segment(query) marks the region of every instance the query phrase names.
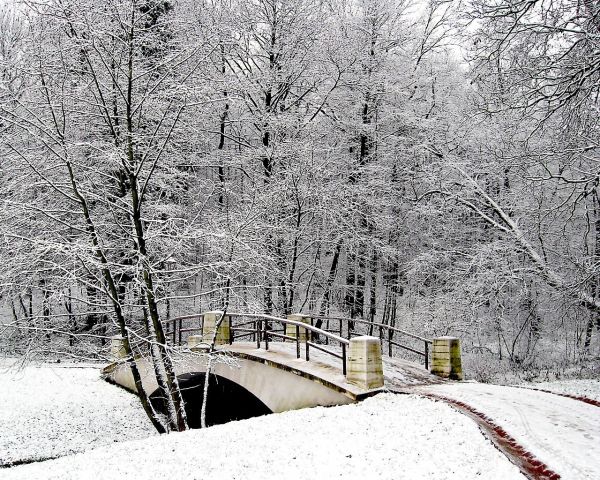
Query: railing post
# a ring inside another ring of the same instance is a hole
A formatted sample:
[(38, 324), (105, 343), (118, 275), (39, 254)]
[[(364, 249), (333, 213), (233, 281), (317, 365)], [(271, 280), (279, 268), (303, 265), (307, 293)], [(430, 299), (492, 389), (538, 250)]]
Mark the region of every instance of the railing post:
[(175, 321), (172, 321), (172, 337), (173, 345), (176, 345), (176, 324), (177, 320), (173, 320)]
[(429, 345), (427, 341), (424, 342), (425, 346), (424, 352), (425, 354), (425, 369), (428, 370), (429, 370)]
[[(183, 319), (179, 319), (181, 320), (178, 320), (178, 345), (181, 346), (182, 342), (182, 333)], [(174, 327), (175, 329), (175, 324)]]
[(460, 342), (458, 338), (446, 336), (433, 339), (432, 363), (431, 373), (446, 378), (457, 380), (463, 380)]
[(392, 342), (392, 332), (389, 328), (388, 330), (388, 356), (391, 357), (392, 357), (393, 353)]
[(296, 327), (296, 347), (297, 359), (301, 358), (300, 357), (300, 334), (299, 330), (300, 328), (297, 324)]
[(381, 351), (381, 345), (378, 338), (370, 336), (359, 336), (350, 340), (350, 349), (348, 357), (348, 370), (346, 376), (347, 380), (367, 390), (379, 388), (384, 385), (383, 366)]
[(352, 320), (351, 320), (347, 322), (347, 332), (348, 340), (351, 340), (352, 336), (352, 330), (351, 325), (353, 324)]
[(110, 345), (110, 355), (111, 361), (115, 362), (123, 359), (127, 357), (123, 337), (118, 335), (110, 337), (111, 342)]
[(343, 373), (344, 377), (347, 373), (346, 356), (346, 344), (342, 343), (342, 358), (343, 366), (342, 364), (343, 369)]
[(204, 352), (209, 350), (209, 344), (206, 343), (203, 335), (190, 335), (187, 339), (187, 343), (189, 350), (196, 352)]
[[(285, 335), (287, 336), (294, 337), (300, 334), (300, 341), (305, 342), (310, 338), (310, 334), (305, 328), (297, 329), (296, 325), (289, 324), (285, 324)], [(312, 323), (312, 319), (310, 316), (301, 314), (287, 314), (287, 320), (309, 324)]]
[(305, 360), (308, 361), (310, 360), (309, 351), (309, 343), (307, 340), (305, 343)]
[(268, 350), (269, 346), (268, 327), (268, 320), (265, 319), (263, 323), (264, 332), (263, 337), (264, 335), (265, 345), (265, 349)]
[(255, 322), (256, 331), (256, 335), (257, 349), (260, 349), (261, 335), (262, 324), (262, 320), (257, 319)]

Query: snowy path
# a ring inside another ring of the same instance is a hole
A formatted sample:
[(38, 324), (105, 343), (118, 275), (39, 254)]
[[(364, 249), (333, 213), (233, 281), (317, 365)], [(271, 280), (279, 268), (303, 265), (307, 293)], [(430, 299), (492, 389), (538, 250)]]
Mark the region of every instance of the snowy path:
[(514, 438), (527, 450), (553, 470), (566, 479), (600, 479), (600, 457), (595, 453), (600, 440), (600, 408), (569, 398), (533, 390), (475, 383), (452, 383), (418, 388), (422, 391), (460, 401), (483, 413)]
[(469, 480), (483, 478), (495, 480), (524, 479), (519, 472), (482, 434), (472, 421), (444, 404), (412, 395), (381, 394), (357, 404), (326, 408), (320, 407), (276, 414), (216, 426), (203, 430), (197, 430), (111, 445), (76, 455), (40, 463), (20, 466), (0, 471), (3, 480), (89, 479), (99, 480), (120, 478), (147, 480), (170, 478), (177, 479), (238, 479), (243, 480), (298, 479), (395, 480), (443, 479)]

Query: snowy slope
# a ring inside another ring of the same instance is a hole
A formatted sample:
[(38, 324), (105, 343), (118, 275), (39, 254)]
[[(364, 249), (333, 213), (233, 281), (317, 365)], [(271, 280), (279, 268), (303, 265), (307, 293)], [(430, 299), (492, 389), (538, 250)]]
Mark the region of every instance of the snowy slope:
[(464, 480), (481, 478), (506, 480), (523, 478), (517, 469), (487, 441), (472, 421), (443, 404), (414, 396), (382, 394), (358, 404), (327, 408), (320, 407), (265, 416), (194, 431), (160, 436), (103, 447), (81, 454), (40, 463), (20, 466), (1, 471), (3, 480), (60, 479), (92, 479), (97, 480), (121, 478), (146, 480), (170, 478), (177, 479), (242, 479), (246, 480), (289, 479), (428, 479), (435, 478)]
[[(135, 396), (101, 380), (97, 368), (60, 368), (46, 365), (42, 367), (29, 366), (19, 371), (0, 369), (0, 465), (23, 461), (60, 456), (123, 440), (141, 438), (156, 434)], [(7, 367), (4, 360), (0, 366)], [(1, 470), (0, 479), (5, 474)]]

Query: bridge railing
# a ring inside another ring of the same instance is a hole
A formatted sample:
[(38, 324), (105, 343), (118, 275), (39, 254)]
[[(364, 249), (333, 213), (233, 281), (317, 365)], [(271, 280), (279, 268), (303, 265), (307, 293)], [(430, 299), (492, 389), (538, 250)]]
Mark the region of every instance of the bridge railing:
[[(347, 367), (347, 348), (350, 344), (349, 340), (330, 332), (306, 323), (265, 314), (227, 313), (233, 318), (250, 318), (251, 320), (240, 323), (231, 323), (229, 333), (230, 345), (237, 339), (251, 336), (253, 341), (257, 342), (257, 348), (264, 346), (267, 351), (274, 338), (296, 343), (296, 357), (301, 358), (301, 353), (304, 349), (304, 360), (310, 361), (310, 348), (321, 351), (342, 361), (342, 369), (345, 376)], [(323, 337), (327, 339), (327, 346), (332, 342), (339, 344), (341, 348), (341, 353), (327, 348), (322, 344), (315, 343), (310, 339)], [(272, 328), (273, 323), (281, 325), (281, 329)], [(288, 327), (292, 327), (292, 336)]]
[[(293, 341), (296, 345), (296, 357), (310, 361), (310, 348), (318, 350), (341, 360), (343, 375), (347, 374), (347, 348), (350, 343), (348, 339), (310, 324), (264, 314), (228, 312), (224, 315), (230, 319), (227, 338), (229, 345), (243, 338), (256, 342), (258, 348), (264, 347), (268, 351), (270, 343), (276, 340), (285, 341)], [(173, 345), (181, 345), (187, 341), (188, 334), (205, 332), (203, 313), (172, 318), (162, 322), (166, 329), (165, 335)], [(341, 348), (341, 354), (311, 340), (316, 338), (325, 339), (326, 345), (338, 343)], [(283, 328), (273, 328), (274, 324), (279, 324)], [(287, 326), (291, 327), (291, 335)]]
[[(197, 332), (202, 330), (203, 314), (190, 314), (192, 315), (181, 316), (163, 320), (163, 327), (165, 327), (165, 335), (168, 341), (172, 343), (172, 345), (181, 345), (184, 341), (184, 337), (185, 333)], [(185, 324), (190, 324), (190, 320), (197, 320), (198, 327), (189, 327)]]
[[(341, 337), (346, 337), (349, 341), (352, 337), (365, 334), (372, 335), (377, 331), (383, 350), (386, 345), (388, 356), (392, 357), (394, 352), (393, 346), (420, 356), (423, 357), (425, 369), (429, 369), (430, 346), (433, 342), (433, 340), (420, 336), (386, 324), (345, 317), (327, 316), (310, 316), (311, 318), (311, 325), (316, 321), (327, 322), (327, 327), (322, 329), (328, 332), (335, 332)], [(423, 350), (396, 341), (398, 336), (415, 340), (423, 345)], [(356, 328), (357, 325), (365, 326), (366, 332)], [(337, 322), (333, 329), (329, 324), (330, 321)], [(328, 340), (325, 336), (324, 342), (328, 344)]]
[[(259, 349), (263, 344), (265, 349), (269, 349), (269, 344), (275, 341), (292, 341), (296, 343), (296, 357), (300, 358), (303, 350), (305, 359), (310, 360), (310, 348), (322, 351), (342, 360), (342, 367), (345, 375), (347, 371), (347, 362), (352, 376), (354, 356), (347, 358), (347, 348), (360, 342), (375, 341), (374, 334), (378, 333), (382, 352), (386, 349), (389, 356), (405, 351), (422, 358), (426, 369), (430, 370), (430, 353), (432, 366), (431, 372), (439, 376), (462, 380), (462, 365), (459, 338), (446, 336), (432, 340), (383, 323), (336, 316), (291, 315), (287, 319), (264, 314), (226, 312), (227, 325), (224, 329), (219, 328), (217, 344), (233, 343), (237, 340), (246, 339), (256, 342)], [(202, 335), (195, 339), (202, 344), (208, 343), (206, 338), (212, 338), (210, 332), (215, 332), (215, 326), (221, 312), (207, 312), (203, 314), (196, 314), (172, 318), (163, 322), (169, 343), (180, 345), (187, 341), (190, 334), (201, 331)], [(340, 344), (341, 352), (326, 347), (331, 344)], [(205, 325), (205, 315), (209, 315), (209, 325)], [(283, 328), (273, 328), (278, 324)]]

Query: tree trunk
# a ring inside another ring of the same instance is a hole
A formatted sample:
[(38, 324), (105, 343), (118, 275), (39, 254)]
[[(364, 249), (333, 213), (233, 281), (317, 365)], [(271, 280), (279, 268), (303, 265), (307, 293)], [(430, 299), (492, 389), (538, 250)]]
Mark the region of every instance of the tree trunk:
[(71, 163), (67, 160), (66, 165), (72, 190), (81, 207), (86, 226), (86, 230), (90, 238), (94, 250), (94, 254), (100, 263), (100, 271), (103, 277), (109, 297), (112, 303), (118, 327), (123, 340), (123, 344), (139, 398), (144, 410), (148, 417), (159, 433), (163, 433), (167, 431), (165, 427), (157, 416), (144, 389), (140, 373), (135, 360), (134, 353), (131, 347), (129, 333), (119, 298), (118, 289), (111, 272), (108, 260), (101, 245), (93, 222), (90, 214), (86, 198), (80, 193)]
[[(343, 238), (340, 237), (335, 247), (329, 272), (320, 305), (319, 314), (320, 317), (324, 317), (329, 310), (331, 298), (331, 292), (337, 273), (339, 259), (343, 243)], [(318, 319), (315, 325), (317, 328), (321, 328), (323, 323), (323, 319)]]

